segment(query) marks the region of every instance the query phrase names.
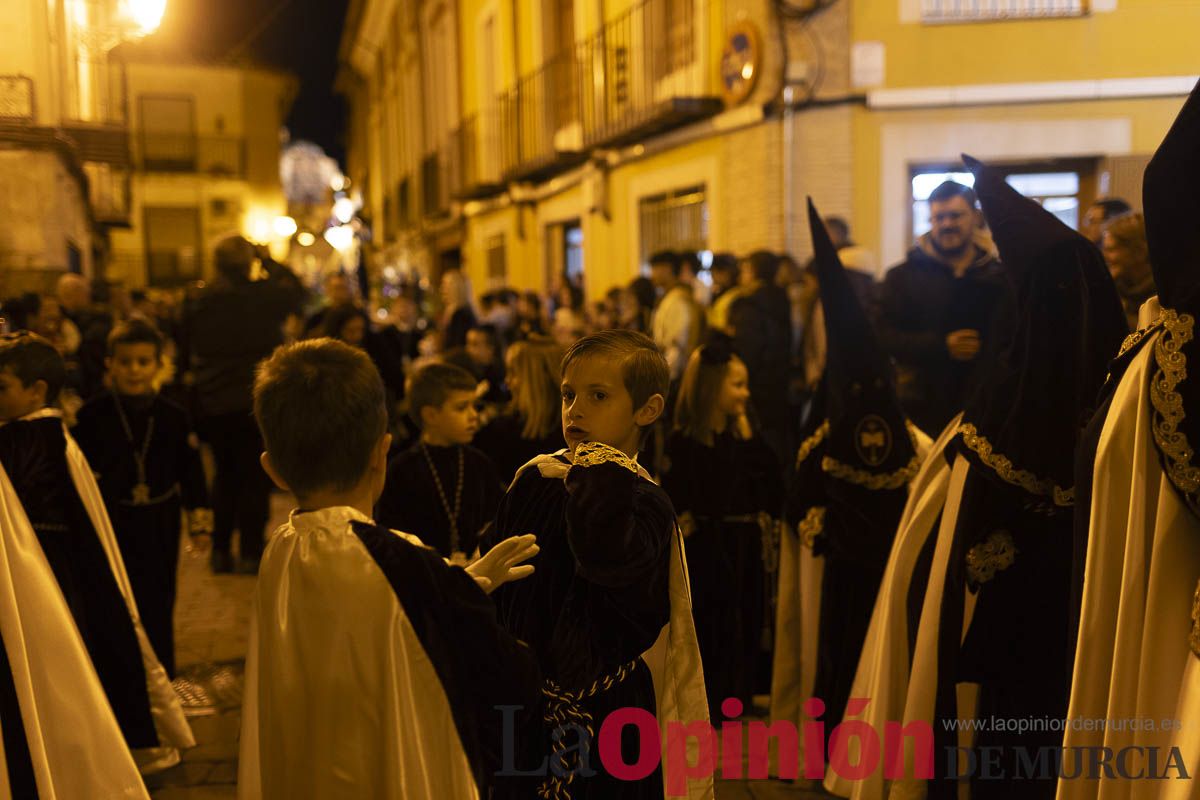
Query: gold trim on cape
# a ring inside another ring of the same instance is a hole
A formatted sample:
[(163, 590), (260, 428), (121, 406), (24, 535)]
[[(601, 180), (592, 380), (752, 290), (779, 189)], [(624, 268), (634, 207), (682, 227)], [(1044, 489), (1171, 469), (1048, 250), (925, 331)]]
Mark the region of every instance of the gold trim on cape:
[(599, 442), (585, 442), (578, 445), (575, 451), (573, 467), (585, 467), (594, 466), (605, 463), (614, 463), (636, 474), (639, 472), (637, 461), (620, 450), (609, 445)]
[(1186, 416), (1183, 396), (1176, 389), (1187, 378), (1186, 357), (1181, 348), (1193, 339), (1194, 317), (1189, 314), (1181, 314), (1171, 309), (1163, 309), (1161, 319), (1165, 332), (1154, 342), (1154, 358), (1158, 368), (1150, 384), (1150, 397), (1154, 410), (1152, 429), (1155, 442), (1165, 458), (1165, 471), (1170, 481), (1185, 497), (1189, 505), (1195, 510), (1198, 504), (1197, 492), (1200, 488), (1200, 468), (1192, 463), (1194, 452), (1179, 425)]
[(888, 473), (873, 473), (856, 468), (827, 456), (822, 461), (821, 467), (824, 472), (838, 479), (861, 486), (869, 490), (889, 490), (901, 488), (911, 481), (919, 471), (922, 461), (919, 444), (912, 421), (905, 420), (905, 426), (914, 450), (914, 455), (906, 465), (898, 470)]
[(1192, 615), (1193, 627), (1189, 639), (1190, 646), (1193, 654), (1200, 658), (1200, 583), (1198, 583), (1195, 595), (1193, 601)]
[(981, 585), (992, 580), (997, 572), (1005, 570), (1014, 563), (1017, 551), (1011, 534), (1003, 529), (992, 532), (985, 541), (978, 543), (969, 550), (966, 556), (966, 568), (970, 581), (976, 585)]
[(798, 448), (795, 466), (798, 469), (811, 453), (827, 436), (830, 430), (830, 423), (827, 418)]
[(1012, 461), (1002, 454), (995, 453), (989, 440), (981, 435), (972, 423), (961, 423), (958, 431), (962, 436), (964, 444), (977, 455), (983, 464), (997, 473), (1000, 478), (1033, 494), (1050, 498), (1056, 506), (1069, 507), (1074, 505), (1075, 493), (1074, 486), (1064, 489), (1058, 486), (1050, 479), (1040, 479), (1029, 471), (1016, 468)]
[(797, 524), (796, 528), (801, 544), (811, 550), (817, 536), (822, 534), (826, 512), (826, 507), (811, 507), (804, 518)]

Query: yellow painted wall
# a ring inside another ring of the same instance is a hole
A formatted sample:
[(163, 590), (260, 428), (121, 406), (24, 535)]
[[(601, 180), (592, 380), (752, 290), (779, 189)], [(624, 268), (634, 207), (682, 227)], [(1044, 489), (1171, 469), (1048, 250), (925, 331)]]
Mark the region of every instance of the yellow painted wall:
[(901, 4), (917, 4), (917, 0), (853, 0), (852, 36), (855, 41), (883, 41), (886, 45), (886, 87), (904, 87), (1067, 80), (1196, 74), (1200, 65), (1196, 35), (1200, 28), (1200, 3), (1189, 0), (1116, 0), (1116, 10), (1077, 18), (932, 25), (901, 22)]
[[(980, 123), (1075, 122), (1086, 128), (1090, 122), (1128, 121), (1130, 137), (1128, 153), (1091, 153), (1096, 156), (1139, 154), (1150, 154), (1156, 149), (1183, 102), (1183, 97), (1113, 101), (894, 111), (881, 112), (858, 108), (854, 116), (854, 156), (853, 161), (854, 211), (852, 222), (856, 239), (877, 254), (881, 254), (884, 225), (895, 221), (881, 219), (882, 173), (891, 166), (883, 162), (883, 133), (886, 125), (935, 124), (949, 127)], [(964, 139), (953, 147), (971, 153), (972, 141)], [(906, 202), (906, 198), (896, 198), (897, 203)], [(1059, 155), (1048, 151), (1044, 157)]]

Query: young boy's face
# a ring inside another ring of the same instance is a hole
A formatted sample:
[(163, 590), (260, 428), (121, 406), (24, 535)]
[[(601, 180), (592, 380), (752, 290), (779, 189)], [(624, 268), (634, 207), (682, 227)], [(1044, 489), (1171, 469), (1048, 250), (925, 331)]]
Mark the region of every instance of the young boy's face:
[(112, 380), (113, 388), (118, 394), (129, 395), (143, 395), (153, 391), (153, 380), (160, 368), (160, 359), (158, 349), (154, 344), (142, 342), (116, 344), (112, 355), (106, 361)]
[(572, 454), (581, 442), (598, 442), (612, 446), (630, 455), (636, 454), (640, 446), (641, 426), (651, 424), (658, 415), (633, 408), (633, 399), (624, 384), (621, 366), (615, 359), (597, 356), (576, 359), (565, 370), (562, 383), (562, 423), (564, 438)]
[(40, 409), (45, 405), (45, 383), (37, 380), (27, 387), (8, 367), (0, 371), (0, 422), (7, 422), (24, 416)]
[(470, 444), (477, 430), (479, 423), (478, 413), (475, 407), (475, 392), (463, 390), (453, 390), (440, 407), (426, 407), (422, 409), (422, 415), (425, 433), (438, 440), (444, 440), (450, 444), (461, 445)]

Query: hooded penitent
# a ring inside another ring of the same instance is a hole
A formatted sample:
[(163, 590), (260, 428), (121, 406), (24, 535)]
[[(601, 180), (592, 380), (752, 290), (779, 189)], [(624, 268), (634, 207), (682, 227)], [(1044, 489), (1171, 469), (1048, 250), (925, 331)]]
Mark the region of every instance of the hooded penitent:
[[(1017, 734), (990, 730), (979, 733), (974, 742), (964, 742), (941, 721), (963, 717), (1060, 718), (1065, 715), (1069, 678), (1065, 669), (1070, 577), (1074, 450), (1126, 325), (1115, 288), (1097, 248), (1037, 204), (1019, 194), (995, 171), (964, 155), (1006, 269), (1017, 294), (1017, 315), (983, 384), (965, 410), (955, 438), (945, 452), (954, 465), (920, 624), (918, 643), (937, 650), (917, 653), (904, 719), (932, 721), (936, 753), (959, 744), (1033, 748), (1057, 744), (1058, 733)], [(1052, 797), (1054, 780), (1018, 783), (1012, 778), (972, 782), (972, 797)], [(929, 797), (954, 797), (955, 781), (934, 780), (927, 787)], [(960, 702), (960, 683), (978, 686), (978, 704)], [(945, 758), (934, 761), (939, 775), (946, 769)]]
[[(1067, 732), (1063, 744), (1070, 748), (1156, 749), (1165, 754), (1176, 746), (1189, 771), (1200, 761), (1200, 728), (1186, 722), (1200, 705), (1200, 473), (1193, 450), (1200, 438), (1200, 390), (1193, 374), (1200, 352), (1194, 338), (1195, 317), (1200, 310), (1200, 236), (1196, 222), (1200, 204), (1195, 188), (1200, 177), (1200, 86), (1195, 87), (1144, 173), (1143, 202), (1151, 264), (1159, 295), (1142, 305), (1138, 331), (1128, 336), (1112, 366), (1099, 409), (1089, 427), (1075, 465), (1081, 506), (1076, 527), (1075, 602), (1080, 605), (1069, 716), (1181, 720), (1183, 731), (1159, 724), (1153, 730), (1124, 728)], [(1060, 799), (1151, 797), (1193, 797), (1193, 781), (1167, 781), (1156, 787), (1139, 782), (1077, 780), (1060, 782)]]
[[(817, 211), (809, 201), (809, 214), (827, 338), (827, 357), (821, 384), (796, 459), (796, 475), (788, 505), (789, 528), (799, 534), (787, 535), (781, 559), (780, 600), (773, 695), (773, 717), (799, 720), (799, 704), (810, 692), (824, 702), (826, 730), (832, 730), (842, 716), (886, 561), (907, 495), (907, 487), (920, 465), (919, 449), (928, 441), (905, 419), (897, 399), (892, 368), (877, 339)], [(806, 674), (798, 683), (787, 675)], [(810, 614), (813, 605), (819, 602), (819, 615)]]

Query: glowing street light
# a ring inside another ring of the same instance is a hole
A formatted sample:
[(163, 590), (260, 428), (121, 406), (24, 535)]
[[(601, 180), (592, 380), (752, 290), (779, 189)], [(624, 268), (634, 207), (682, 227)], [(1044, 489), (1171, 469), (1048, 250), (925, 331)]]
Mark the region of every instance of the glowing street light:
[(335, 249), (339, 251), (343, 251), (349, 249), (354, 240), (354, 232), (350, 226), (336, 226), (325, 229), (324, 236), (325, 240)]
[(349, 197), (340, 197), (334, 202), (333, 209), (333, 213), (336, 219), (344, 225), (350, 223), (354, 216), (355, 210), (354, 202)]
[(297, 243), (302, 247), (310, 247), (315, 243), (316, 239), (312, 232), (304, 231), (297, 236)]
[(277, 216), (273, 222), (273, 228), (276, 235), (281, 238), (289, 238), (296, 233), (298, 227), (295, 219), (289, 216)]
[(122, 0), (122, 10), (125, 16), (134, 23), (138, 30), (138, 34), (142, 36), (148, 35), (158, 29), (165, 12), (167, 0)]

